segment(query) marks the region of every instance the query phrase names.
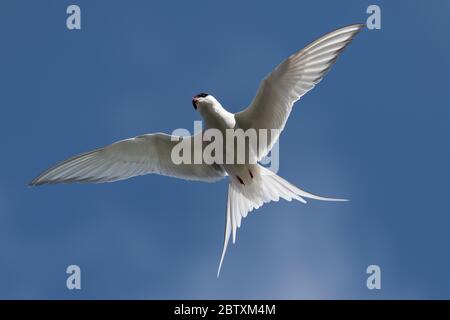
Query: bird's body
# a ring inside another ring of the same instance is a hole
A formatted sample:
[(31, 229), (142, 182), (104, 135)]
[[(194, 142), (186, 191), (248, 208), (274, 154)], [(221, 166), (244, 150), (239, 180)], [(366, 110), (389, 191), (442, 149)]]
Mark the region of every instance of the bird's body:
[[(44, 172), (29, 184), (34, 185), (71, 182), (110, 182), (150, 173), (155, 173), (184, 179), (211, 182), (217, 181), (228, 176), (229, 180), (224, 244), (219, 266), (219, 274), (230, 236), (235, 240), (237, 230), (248, 213), (271, 201), (277, 201), (281, 198), (291, 201), (293, 199), (306, 203), (305, 198), (327, 201), (346, 201), (342, 199), (327, 198), (311, 194), (296, 187), (258, 163), (270, 151), (284, 127), (295, 102), (319, 82), (334, 63), (337, 57), (361, 29), (363, 25), (351, 25), (332, 32), (316, 40), (284, 61), (262, 81), (254, 100), (245, 110), (235, 114), (229, 112), (211, 95), (204, 93), (197, 95), (193, 98), (193, 105), (203, 118), (205, 131), (199, 136), (176, 137), (160, 133), (148, 134), (120, 141), (106, 147), (79, 155), (64, 161)], [(208, 130), (216, 130), (224, 136), (223, 146), (220, 150), (223, 162), (206, 163), (190, 162), (176, 163), (173, 159), (173, 151), (180, 142), (188, 142), (194, 150), (202, 153), (208, 144), (202, 143), (198, 145), (190, 142), (204, 136)], [(257, 134), (256, 143), (245, 142), (243, 147), (245, 156), (244, 161), (238, 162), (240, 145), (228, 142), (236, 138), (228, 136), (229, 130), (233, 132), (254, 130), (258, 133), (264, 131), (270, 131), (266, 142)]]
[[(244, 148), (244, 152), (247, 156), (244, 161), (246, 162), (242, 164), (237, 164), (237, 144), (233, 143), (233, 150), (231, 151), (226, 148), (228, 139), (231, 139), (227, 135), (227, 130), (235, 130), (240, 128), (237, 122), (234, 114), (229, 112), (212, 96), (206, 97), (210, 100), (208, 104), (199, 104), (198, 110), (203, 119), (205, 128), (206, 130), (211, 129), (217, 129), (222, 133), (223, 139), (223, 153), (222, 158), (224, 160), (221, 166), (230, 178), (241, 179), (243, 185), (250, 185), (253, 181), (250, 176), (250, 172), (255, 171), (254, 167), (256, 167), (255, 160), (251, 164), (248, 158), (248, 151), (249, 147), (248, 143), (245, 143)], [(227, 157), (233, 158), (232, 164), (227, 164), (226, 161)]]

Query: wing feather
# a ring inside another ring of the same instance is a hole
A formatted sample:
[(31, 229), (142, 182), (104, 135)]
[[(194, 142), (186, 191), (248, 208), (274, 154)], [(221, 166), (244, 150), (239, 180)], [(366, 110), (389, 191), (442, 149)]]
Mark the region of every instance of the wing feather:
[[(222, 179), (226, 174), (222, 167), (218, 165), (196, 164), (176, 164), (172, 161), (171, 154), (173, 147), (181, 141), (174, 140), (169, 134), (155, 133), (119, 141), (108, 146), (81, 154), (68, 159), (47, 170), (32, 181), (29, 185), (36, 185), (61, 183), (84, 182), (96, 183), (109, 182), (125, 179), (136, 176), (153, 173), (185, 179), (212, 182)], [(190, 139), (191, 148), (194, 148), (193, 135), (177, 139)]]
[(267, 147), (258, 150), (258, 160), (265, 156), (270, 150), (278, 138), (285, 125), (291, 111), (293, 104), (322, 80), (324, 76), (335, 62), (339, 55), (362, 28), (363, 24), (356, 24), (347, 26), (329, 33), (314, 41), (301, 50), (295, 53), (281, 63), (261, 82), (256, 95), (250, 106), (235, 115), (238, 126), (245, 130), (250, 128), (259, 129), (277, 129), (276, 133), (268, 136)]

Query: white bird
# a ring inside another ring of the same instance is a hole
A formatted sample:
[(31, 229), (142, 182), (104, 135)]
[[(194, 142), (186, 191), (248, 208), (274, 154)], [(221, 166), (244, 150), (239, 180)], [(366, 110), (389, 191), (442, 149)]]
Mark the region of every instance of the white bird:
[[(153, 133), (119, 141), (105, 147), (78, 155), (62, 162), (44, 172), (32, 181), (30, 185), (79, 182), (91, 182), (96, 183), (117, 181), (135, 176), (153, 173), (190, 180), (214, 182), (229, 176), (229, 181), (226, 216), (225, 236), (217, 274), (219, 276), (230, 235), (235, 243), (237, 229), (241, 224), (241, 219), (246, 217), (249, 212), (271, 201), (277, 201), (281, 198), (291, 201), (293, 198), (306, 204), (305, 198), (328, 201), (347, 201), (343, 199), (327, 198), (308, 193), (294, 186), (274, 173), (257, 163), (248, 161), (244, 164), (175, 164), (171, 158), (171, 151), (179, 142), (170, 135), (159, 133)], [(228, 129), (279, 129), (278, 133), (283, 130), (294, 103), (321, 81), (342, 51), (362, 28), (363, 24), (355, 24), (338, 29), (323, 36), (314, 41), (282, 62), (261, 82), (255, 97), (249, 106), (244, 110), (235, 114), (229, 112), (211, 95), (203, 93), (193, 97), (193, 105), (203, 118), (206, 128), (215, 128), (222, 131)], [(269, 152), (280, 134), (270, 136), (267, 145), (259, 150), (255, 160), (259, 160)], [(192, 140), (195, 136), (188, 136), (179, 138)], [(204, 148), (205, 144), (200, 144), (200, 148)]]

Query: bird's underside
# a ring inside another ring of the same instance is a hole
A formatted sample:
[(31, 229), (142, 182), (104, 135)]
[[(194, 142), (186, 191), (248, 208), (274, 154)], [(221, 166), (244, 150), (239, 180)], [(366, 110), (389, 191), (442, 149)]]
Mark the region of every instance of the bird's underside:
[[(235, 114), (227, 112), (216, 99), (210, 95), (202, 93), (193, 98), (193, 106), (200, 113), (207, 128), (216, 128), (222, 131), (226, 128), (233, 128), (261, 130), (275, 130), (276, 134), (271, 134), (266, 144), (259, 149), (254, 162), (241, 164), (205, 163), (174, 163), (172, 150), (182, 141), (192, 143), (197, 136), (177, 137), (161, 133), (148, 134), (116, 142), (108, 146), (78, 155), (62, 162), (49, 169), (29, 183), (34, 186), (46, 184), (82, 182), (98, 183), (122, 180), (135, 176), (153, 173), (189, 180), (208, 182), (214, 182), (229, 176), (229, 184), (227, 202), (225, 237), (217, 276), (220, 271), (230, 236), (235, 240), (237, 230), (248, 213), (271, 201), (277, 201), (281, 198), (289, 201), (293, 199), (306, 203), (305, 198), (329, 201), (343, 201), (343, 199), (327, 198), (314, 195), (296, 187), (256, 162), (270, 151), (284, 127), (295, 102), (322, 80), (340, 54), (362, 28), (363, 24), (355, 24), (333, 31), (314, 41), (282, 62), (261, 82), (255, 97), (247, 108)], [(192, 151), (199, 147), (202, 152), (206, 145), (191, 143)]]

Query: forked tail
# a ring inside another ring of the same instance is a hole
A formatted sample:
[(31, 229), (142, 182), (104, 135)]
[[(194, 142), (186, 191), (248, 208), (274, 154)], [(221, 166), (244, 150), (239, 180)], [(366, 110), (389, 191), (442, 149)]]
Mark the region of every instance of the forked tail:
[(348, 201), (344, 199), (328, 198), (315, 195), (302, 190), (287, 181), (264, 167), (258, 165), (258, 172), (254, 173), (254, 179), (253, 183), (246, 185), (239, 184), (234, 179), (230, 179), (228, 191), (226, 218), (225, 235), (222, 253), (217, 274), (218, 278), (231, 234), (233, 235), (233, 243), (235, 243), (236, 237), (236, 230), (240, 227), (242, 218), (246, 217), (248, 213), (266, 203), (273, 201), (277, 201), (281, 198), (290, 201), (293, 199), (306, 203), (305, 198), (326, 201)]

